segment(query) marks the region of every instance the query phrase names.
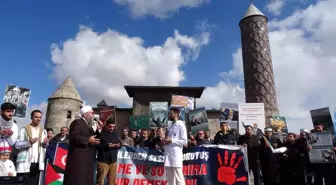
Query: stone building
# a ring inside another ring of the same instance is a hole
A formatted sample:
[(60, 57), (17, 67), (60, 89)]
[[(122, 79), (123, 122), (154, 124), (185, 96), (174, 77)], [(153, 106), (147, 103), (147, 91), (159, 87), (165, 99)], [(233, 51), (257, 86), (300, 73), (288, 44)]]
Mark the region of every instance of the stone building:
[(268, 20), (266, 16), (251, 3), (248, 8), (244, 16), (239, 24), (241, 31), (241, 40), (243, 61), (244, 75), (245, 91), (246, 103), (264, 103), (265, 111), (265, 115), (266, 119), (270, 116), (275, 116), (279, 114), (275, 87), (273, 70), (269, 39), (268, 34), (268, 28), (267, 24)]
[[(196, 98), (200, 98), (203, 92), (204, 87), (179, 87), (157, 86), (125, 86), (125, 89), (128, 94), (130, 98), (133, 98), (133, 108), (119, 108), (115, 106), (109, 106), (104, 100), (100, 101), (94, 109), (97, 114), (100, 108), (108, 108), (115, 109), (116, 123), (118, 128), (120, 129), (124, 127), (130, 127), (130, 116), (134, 115), (136, 116), (149, 114), (149, 106), (150, 102), (160, 101), (167, 102), (171, 103), (171, 96), (174, 94), (179, 95), (183, 95), (195, 98), (195, 108), (196, 106)], [(220, 110), (207, 110), (208, 121), (209, 125), (209, 129), (212, 136), (219, 130), (219, 123), (218, 119), (220, 115)]]
[(68, 77), (62, 84), (48, 99), (48, 103), (46, 117), (45, 128), (52, 128), (56, 134), (58, 133), (61, 127), (65, 126), (69, 127), (71, 122), (74, 120), (76, 115), (79, 114), (80, 108), (82, 106), (83, 102), (75, 86), (70, 77)]
[(104, 109), (108, 108), (109, 109), (114, 110), (116, 125), (117, 125), (117, 129), (121, 131), (122, 128), (127, 127), (129, 128), (130, 126), (130, 116), (132, 116), (132, 108), (119, 108), (116, 106), (111, 106), (106, 103), (105, 100), (102, 100), (93, 108), (94, 112), (99, 115), (100, 113), (100, 109)]
[[(206, 87), (189, 87), (167, 86), (125, 86), (125, 89), (130, 98), (133, 98), (133, 116), (146, 115), (150, 114), (149, 113), (149, 108), (150, 102), (168, 102), (168, 106), (170, 106), (171, 99), (172, 95), (182, 95), (194, 98), (194, 108), (196, 108), (196, 98), (200, 98), (205, 88)], [(189, 128), (189, 126), (186, 127)]]
[(200, 98), (205, 88), (206, 87), (189, 87), (167, 86), (125, 86), (125, 89), (130, 98), (133, 98), (133, 115), (136, 116), (149, 113), (149, 106), (150, 102), (158, 102), (162, 101), (164, 102), (168, 102), (170, 107), (170, 104), (172, 95), (181, 95), (188, 96), (194, 98), (194, 104), (196, 108), (196, 98)]

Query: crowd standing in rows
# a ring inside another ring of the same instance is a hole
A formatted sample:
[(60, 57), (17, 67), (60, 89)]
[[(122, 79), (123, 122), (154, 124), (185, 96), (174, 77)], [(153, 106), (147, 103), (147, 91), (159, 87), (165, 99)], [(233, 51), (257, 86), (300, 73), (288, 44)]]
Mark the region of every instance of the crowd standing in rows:
[[(104, 123), (98, 120), (94, 121), (94, 114), (91, 106), (84, 106), (81, 110), (81, 116), (71, 123), (68, 136), (68, 127), (62, 127), (59, 134), (53, 136), (53, 129), (43, 129), (40, 124), (43, 115), (41, 111), (35, 109), (31, 114), (31, 122), (19, 130), (12, 116), (16, 106), (10, 103), (5, 103), (1, 105), (0, 127), (1, 142), (0, 149), (0, 158), (7, 172), (1, 176), (23, 176), (27, 185), (43, 184), (45, 160), (45, 151), (50, 143), (68, 143), (69, 147), (66, 170), (64, 180), (64, 185), (93, 185), (95, 176), (97, 185), (107, 184), (112, 185), (116, 184), (117, 154), (121, 146), (135, 146), (153, 148), (164, 151), (165, 157), (165, 169), (169, 185), (185, 185), (184, 178), (182, 171), (182, 149), (210, 144), (221, 145), (243, 145), (247, 147), (249, 169), (253, 175), (255, 185), (306, 185), (310, 184), (321, 185), (334, 185), (336, 181), (336, 164), (310, 164), (308, 153), (311, 149), (307, 140), (309, 133), (326, 131), (321, 124), (315, 124), (313, 130), (302, 129), (297, 139), (297, 134), (289, 133), (285, 141), (273, 137), (273, 130), (266, 127), (263, 134), (253, 126), (245, 125), (245, 134), (241, 135), (231, 130), (225, 121), (220, 123), (220, 129), (212, 140), (209, 131), (199, 130), (196, 135), (187, 132), (183, 121), (178, 120), (179, 110), (172, 108), (169, 115), (171, 125), (167, 128), (161, 127), (152, 130), (142, 129), (140, 131), (123, 128), (120, 136), (116, 126), (115, 119), (111, 118)], [(265, 136), (273, 148), (286, 147), (287, 151), (281, 154), (274, 154), (261, 136)], [(96, 173), (94, 165), (97, 169)]]

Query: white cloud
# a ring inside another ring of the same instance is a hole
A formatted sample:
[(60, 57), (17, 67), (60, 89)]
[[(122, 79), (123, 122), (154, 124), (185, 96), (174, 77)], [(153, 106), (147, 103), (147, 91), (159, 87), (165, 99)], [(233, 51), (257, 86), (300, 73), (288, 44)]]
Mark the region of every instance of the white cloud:
[(266, 10), (274, 15), (279, 15), (281, 14), (283, 9), (286, 2), (286, 0), (270, 0), (268, 4), (266, 6)]
[[(320, 1), (304, 10), (295, 12), (290, 16), (282, 20), (274, 20), (269, 23), (270, 31), (270, 39), (278, 101), (281, 116), (286, 116), (291, 131), (298, 132), (300, 128), (311, 128), (312, 126), (309, 110), (317, 108), (328, 107), (336, 107), (336, 88), (332, 86), (336, 77), (336, 54), (334, 50), (336, 46), (336, 19), (332, 18), (336, 8), (336, 1), (331, 0)], [(215, 101), (240, 100), (244, 101), (243, 95), (231, 95), (237, 89), (229, 81), (226, 85), (222, 83), (206, 91), (203, 96), (205, 100), (204, 104), (208, 105), (214, 99), (211, 99), (213, 92), (218, 92), (214, 98), (220, 97)], [(239, 48), (234, 55), (233, 66), (232, 70), (222, 73), (222, 75), (237, 78), (242, 78), (242, 68), (241, 49)], [(225, 92), (221, 89), (227, 89)]]
[[(106, 100), (109, 105), (122, 104), (131, 105), (131, 100), (127, 97), (123, 85), (178, 85), (185, 79), (184, 72), (179, 68), (191, 59), (197, 58), (202, 46), (208, 45), (210, 36), (208, 32), (193, 37), (182, 35), (177, 31), (160, 46), (143, 47), (143, 39), (136, 37), (129, 37), (116, 31), (110, 30), (100, 34), (93, 31), (89, 28), (82, 27), (74, 39), (67, 40), (60, 46), (54, 44), (51, 50), (54, 65), (53, 74), (60, 82), (67, 76), (71, 75), (75, 83), (83, 93), (89, 102), (96, 103), (102, 99)], [(290, 131), (298, 132), (300, 128), (312, 128), (309, 109), (319, 108), (327, 106), (336, 107), (336, 89), (332, 85), (336, 76), (336, 55), (334, 51), (336, 40), (336, 19), (333, 19), (333, 13), (336, 9), (336, 1), (326, 0), (320, 1), (304, 10), (295, 12), (290, 16), (280, 20), (274, 20), (269, 23), (270, 31), (270, 39), (279, 109), (282, 116), (286, 116)], [(221, 74), (224, 78), (214, 87), (207, 88), (203, 94), (202, 99), (198, 100), (198, 105), (202, 104), (209, 108), (219, 108), (219, 102), (244, 102), (244, 91), (241, 87), (243, 76), (241, 50), (240, 47), (233, 55), (233, 65), (232, 69)]]
[(47, 102), (44, 101), (39, 104), (33, 104), (32, 106), (28, 107), (27, 114), (26, 113), (26, 118), (15, 118), (15, 119), (17, 123), (19, 128), (21, 128), (25, 126), (30, 123), (30, 115), (33, 110), (39, 110), (43, 113), (41, 123), (42, 124), (44, 125), (45, 121), (45, 119), (47, 108)]
[(245, 93), (244, 89), (239, 86), (239, 84), (232, 83), (228, 83), (222, 80), (214, 87), (209, 87), (205, 89), (201, 98), (201, 99), (197, 100), (197, 107), (204, 106), (208, 109), (213, 109), (213, 108), (218, 110), (220, 106), (220, 102), (228, 102), (233, 103), (240, 102), (244, 102), (245, 97)]
[(53, 76), (60, 82), (70, 75), (76, 85), (82, 92), (87, 99), (89, 103), (96, 103), (102, 99), (106, 100), (108, 104), (115, 105), (124, 105), (131, 106), (131, 100), (127, 95), (124, 89), (124, 85), (164, 85), (177, 86), (185, 77), (183, 72), (180, 68), (190, 60), (197, 58), (202, 46), (209, 44), (210, 33), (205, 31), (193, 37), (183, 35), (176, 31), (172, 37), (167, 38), (165, 42), (161, 45), (145, 47), (141, 38), (137, 37), (131, 37), (113, 30), (108, 30), (103, 33), (97, 33), (87, 27), (81, 27), (75, 38), (67, 40), (61, 45), (53, 45), (51, 49), (52, 60), (54, 64)]
[(168, 17), (173, 13), (184, 7), (185, 8), (193, 8), (198, 7), (203, 4), (206, 3), (210, 2), (210, 0), (149, 0), (151, 1), (145, 0), (114, 0), (114, 2), (120, 5), (127, 6), (131, 13), (133, 17), (143, 17), (147, 15), (151, 15), (162, 19)]

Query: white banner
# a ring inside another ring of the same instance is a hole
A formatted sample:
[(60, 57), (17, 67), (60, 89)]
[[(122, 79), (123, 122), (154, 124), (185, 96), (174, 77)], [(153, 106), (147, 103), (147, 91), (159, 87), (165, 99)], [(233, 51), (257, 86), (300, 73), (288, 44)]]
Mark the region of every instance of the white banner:
[(245, 134), (245, 130), (244, 126), (249, 125), (253, 127), (253, 132), (255, 135), (259, 135), (264, 130), (266, 121), (265, 119), (264, 104), (262, 103), (239, 103), (238, 109), (239, 115), (239, 134)]

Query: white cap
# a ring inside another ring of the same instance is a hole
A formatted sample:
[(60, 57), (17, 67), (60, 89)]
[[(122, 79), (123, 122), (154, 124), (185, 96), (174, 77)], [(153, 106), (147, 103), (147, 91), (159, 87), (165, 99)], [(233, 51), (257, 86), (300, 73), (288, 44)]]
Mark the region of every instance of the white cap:
[(300, 132), (304, 132), (309, 133), (309, 130), (307, 129), (300, 129)]
[(270, 127), (266, 127), (264, 130), (264, 132), (273, 132), (273, 129)]
[(90, 106), (85, 106), (80, 109), (80, 114), (83, 115), (88, 112), (93, 111), (92, 107)]

